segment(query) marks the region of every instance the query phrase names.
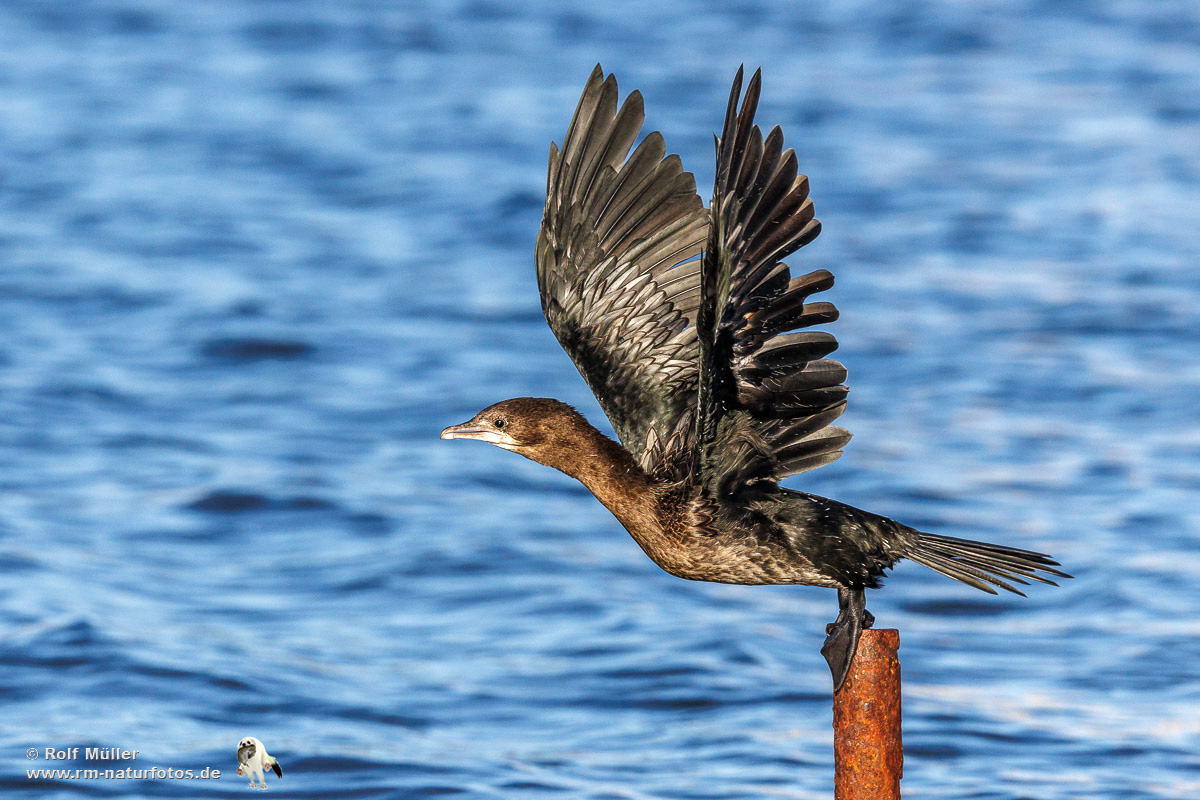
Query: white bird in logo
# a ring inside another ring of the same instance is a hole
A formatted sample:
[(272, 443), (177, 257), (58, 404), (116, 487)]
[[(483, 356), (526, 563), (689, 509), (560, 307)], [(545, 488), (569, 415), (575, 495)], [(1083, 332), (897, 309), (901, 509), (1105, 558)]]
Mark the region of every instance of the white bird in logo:
[(264, 775), (268, 770), (273, 770), (277, 777), (282, 778), (282, 771), (276, 759), (268, 754), (261, 742), (255, 737), (245, 737), (240, 741), (237, 753), (239, 764), (237, 775), (242, 776), (249, 774), (251, 779), (250, 786), (257, 789), (256, 781), (260, 783), (263, 790), (267, 788)]

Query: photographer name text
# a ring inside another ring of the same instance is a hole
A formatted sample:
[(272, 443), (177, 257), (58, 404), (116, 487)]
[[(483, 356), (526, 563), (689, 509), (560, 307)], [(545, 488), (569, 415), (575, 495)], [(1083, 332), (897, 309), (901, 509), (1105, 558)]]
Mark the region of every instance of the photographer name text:
[(125, 750), (114, 747), (102, 748), (90, 747), (84, 748), (73, 747), (60, 750), (52, 748), (45, 748), (43, 760), (75, 760), (79, 758), (80, 750), (84, 752), (83, 759), (90, 761), (136, 760), (140, 750)]

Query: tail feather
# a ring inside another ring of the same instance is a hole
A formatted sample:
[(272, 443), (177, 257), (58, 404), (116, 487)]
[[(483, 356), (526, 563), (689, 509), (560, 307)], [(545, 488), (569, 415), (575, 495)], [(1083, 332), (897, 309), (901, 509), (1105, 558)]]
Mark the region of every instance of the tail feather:
[(918, 553), (909, 557), (914, 561), (961, 582), (991, 594), (997, 594), (996, 590), (987, 584), (990, 583), (1023, 596), (1022, 592), (1001, 579), (970, 567), (930, 553)]
[(908, 557), (914, 561), (961, 582), (992, 594), (996, 594), (995, 586), (1019, 595), (1026, 596), (1012, 584), (1029, 585), (1030, 580), (1052, 585), (1058, 585), (1052, 580), (1039, 572), (1065, 579), (1073, 577), (1057, 568), (1060, 564), (1045, 554), (982, 542), (919, 532)]
[(955, 560), (961, 557), (973, 566), (1029, 586), (1027, 579), (1057, 585), (1051, 580), (1035, 573), (1036, 567), (1030, 566), (1026, 559), (1010, 556), (999, 557), (988, 554), (971, 553), (967, 556), (963, 556), (960, 550), (939, 545), (930, 547), (931, 552), (946, 559)]

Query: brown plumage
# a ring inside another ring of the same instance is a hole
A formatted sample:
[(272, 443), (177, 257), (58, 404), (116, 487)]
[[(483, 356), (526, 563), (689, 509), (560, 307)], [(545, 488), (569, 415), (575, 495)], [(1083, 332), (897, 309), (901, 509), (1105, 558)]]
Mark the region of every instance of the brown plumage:
[(847, 674), (862, 629), (874, 621), (865, 608), (864, 588), (877, 588), (886, 569), (905, 557), (994, 595), (996, 586), (1020, 594), (1014, 584), (1053, 583), (1046, 575), (1068, 577), (1048, 555), (920, 532), (887, 518), (777, 485), (780, 480), (836, 460), (851, 434), (831, 425), (846, 407), (845, 367), (826, 358), (838, 345), (831, 333), (801, 330), (837, 319), (835, 306), (808, 298), (833, 286), (833, 276), (823, 269), (793, 278), (782, 260), (817, 237), (820, 230), (804, 176), (777, 126), (765, 138), (753, 121), (762, 80), (756, 71), (740, 104), (743, 71), (737, 72), (717, 150), (717, 173), (712, 202), (705, 210), (690, 175), (654, 131), (629, 155), (643, 120), (641, 95), (634, 91), (618, 109), (616, 81), (595, 67), (560, 149), (551, 144), (546, 206), (536, 249), (537, 274), (545, 318), (611, 420), (621, 444), (601, 434), (573, 409), (555, 399), (517, 398), (487, 407), (468, 422), (443, 430), (442, 438), (478, 438), (575, 476), (612, 512), (655, 563), (681, 578), (741, 584), (808, 584), (838, 589), (840, 611), (823, 648), (838, 690)]

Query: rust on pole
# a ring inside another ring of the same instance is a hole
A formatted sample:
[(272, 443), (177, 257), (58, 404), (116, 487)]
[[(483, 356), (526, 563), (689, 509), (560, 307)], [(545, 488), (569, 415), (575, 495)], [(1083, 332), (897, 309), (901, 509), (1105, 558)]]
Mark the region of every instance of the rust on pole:
[(896, 629), (864, 630), (848, 676), (841, 690), (834, 696), (833, 715), (835, 762), (835, 800), (900, 800), (899, 782), (902, 775), (903, 756), (901, 732), (901, 692), (900, 665), (898, 657), (899, 635)]

